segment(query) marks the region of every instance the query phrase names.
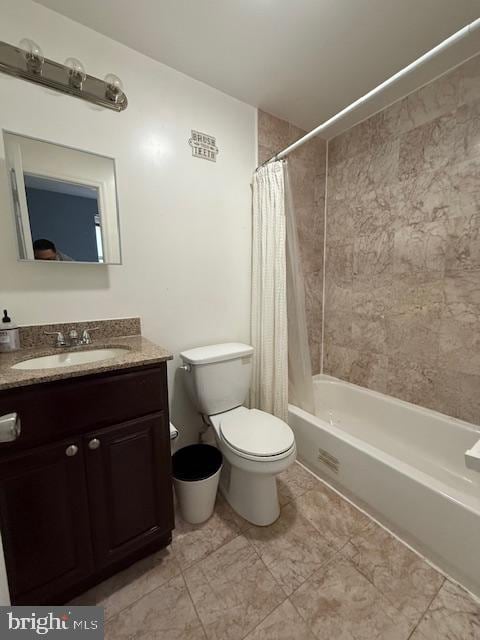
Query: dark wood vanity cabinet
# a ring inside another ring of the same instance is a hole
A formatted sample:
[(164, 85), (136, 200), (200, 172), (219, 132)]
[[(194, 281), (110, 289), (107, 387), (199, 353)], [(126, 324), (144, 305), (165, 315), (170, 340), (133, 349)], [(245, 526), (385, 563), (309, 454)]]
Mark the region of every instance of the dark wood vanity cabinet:
[[(57, 596), (88, 577), (93, 569), (89, 514), (81, 438), (64, 441), (0, 459), (0, 498), (1, 532), (12, 602), (16, 604), (35, 604), (52, 603)], [(65, 452), (68, 446), (78, 446), (77, 456), (67, 457)]]
[(12, 604), (60, 604), (137, 559), (169, 543), (174, 524), (172, 498), (170, 445), (166, 377), (166, 363), (152, 367), (72, 379), (0, 392), (0, 415), (16, 411), (20, 417), (22, 425), (20, 437), (12, 443), (0, 443), (0, 525)]
[(172, 520), (164, 518), (171, 510), (170, 447), (168, 423), (163, 412), (87, 434), (84, 440), (91, 525), (93, 536), (93, 548), (96, 566), (102, 568), (109, 566), (171, 531)]

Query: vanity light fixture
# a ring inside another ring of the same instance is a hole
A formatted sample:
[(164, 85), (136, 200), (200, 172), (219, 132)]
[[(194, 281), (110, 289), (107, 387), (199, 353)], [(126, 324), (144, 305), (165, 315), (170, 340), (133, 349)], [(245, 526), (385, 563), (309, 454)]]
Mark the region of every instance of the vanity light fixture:
[(83, 64), (75, 58), (69, 58), (62, 64), (44, 57), (41, 49), (33, 40), (23, 39), (17, 47), (5, 42), (0, 41), (0, 72), (35, 83), (119, 112), (127, 108), (128, 102), (120, 78), (113, 74), (108, 74), (104, 80), (86, 74)]
[(123, 84), (119, 77), (112, 73), (110, 73), (105, 76), (105, 82), (107, 86), (105, 94), (107, 98), (116, 104), (121, 101), (125, 98), (125, 94), (123, 92)]
[(81, 90), (84, 82), (86, 78), (85, 70), (82, 63), (78, 59), (69, 57), (65, 61), (65, 66), (69, 68), (69, 81), (70, 85), (76, 89)]
[(28, 71), (35, 75), (39, 75), (42, 73), (42, 69), (44, 62), (44, 57), (41, 48), (32, 40), (24, 38), (20, 41), (19, 46), (22, 49)]

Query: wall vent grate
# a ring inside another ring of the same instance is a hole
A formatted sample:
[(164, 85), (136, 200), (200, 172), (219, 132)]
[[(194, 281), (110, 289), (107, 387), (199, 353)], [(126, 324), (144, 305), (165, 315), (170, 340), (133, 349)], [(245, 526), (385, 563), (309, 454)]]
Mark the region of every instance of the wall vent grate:
[(332, 471), (337, 474), (339, 472), (340, 462), (338, 459), (327, 451), (321, 448), (318, 449), (318, 454), (317, 458), (320, 462), (326, 466)]

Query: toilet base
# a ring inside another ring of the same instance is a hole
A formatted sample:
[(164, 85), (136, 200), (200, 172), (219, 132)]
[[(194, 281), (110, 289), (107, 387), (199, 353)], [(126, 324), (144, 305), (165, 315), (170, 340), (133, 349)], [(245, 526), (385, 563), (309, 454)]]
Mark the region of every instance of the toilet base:
[(280, 507), (278, 497), (276, 475), (260, 474), (245, 471), (233, 466), (225, 459), (220, 481), (220, 491), (235, 512), (251, 523), (258, 526), (268, 526), (277, 520), (280, 514)]

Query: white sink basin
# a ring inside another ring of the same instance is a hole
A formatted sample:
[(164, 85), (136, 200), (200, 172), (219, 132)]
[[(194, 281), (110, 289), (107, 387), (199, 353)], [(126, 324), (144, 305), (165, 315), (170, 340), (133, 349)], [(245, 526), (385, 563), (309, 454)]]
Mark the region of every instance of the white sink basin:
[(33, 358), (19, 362), (12, 366), (13, 369), (24, 370), (31, 370), (67, 367), (105, 360), (117, 357), (124, 354), (128, 349), (118, 347), (114, 348), (104, 348), (81, 351), (63, 352), (51, 355)]

